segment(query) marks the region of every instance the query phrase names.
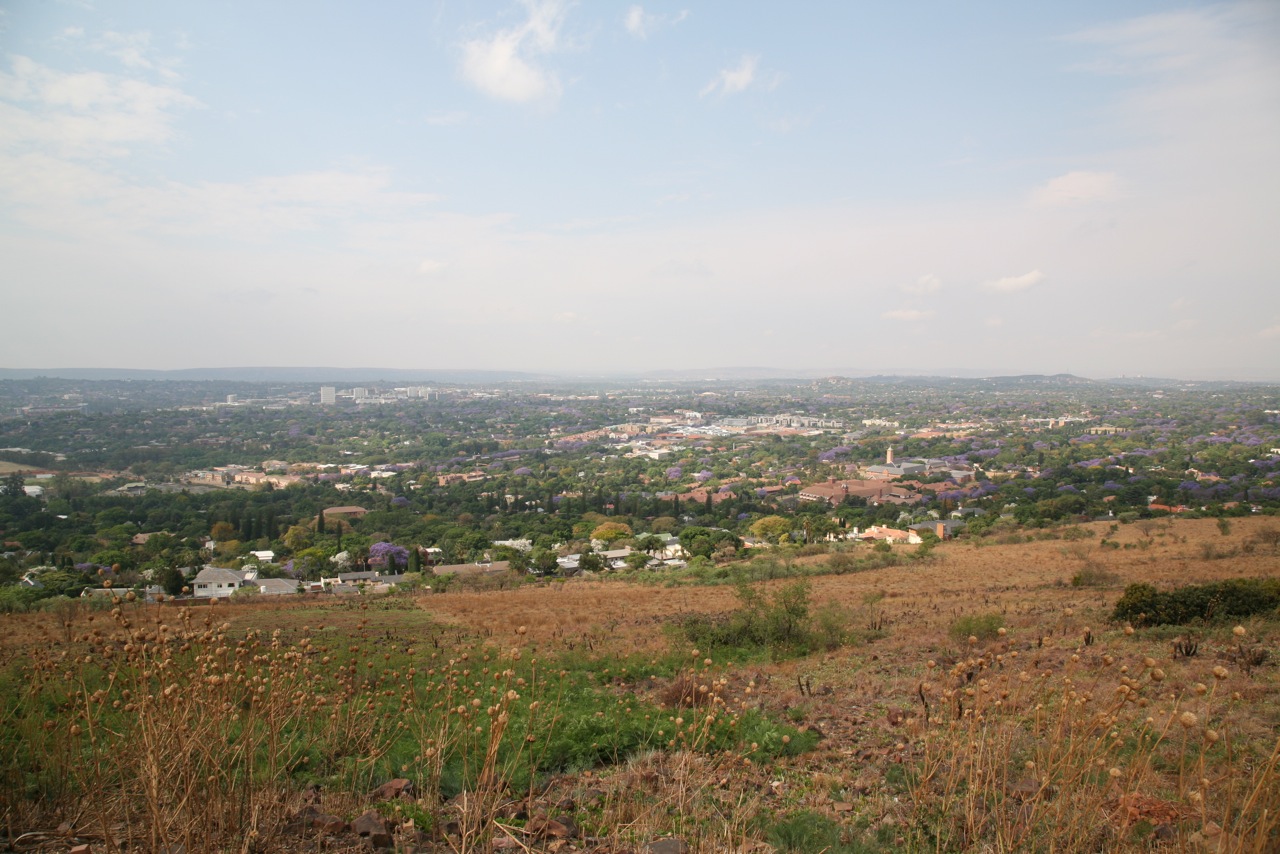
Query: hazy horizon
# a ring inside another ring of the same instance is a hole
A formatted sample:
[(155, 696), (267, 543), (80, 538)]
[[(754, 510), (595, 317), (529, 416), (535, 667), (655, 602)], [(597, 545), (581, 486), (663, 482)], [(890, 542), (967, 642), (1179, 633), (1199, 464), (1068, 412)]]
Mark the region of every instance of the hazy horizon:
[(584, 371), (535, 371), (502, 368), (358, 366), (346, 367), (316, 365), (273, 366), (261, 365), (220, 366), (210, 365), (171, 369), (66, 366), (56, 367), (10, 368), (0, 366), (0, 380), (48, 378), (79, 380), (113, 380), (138, 375), (164, 380), (260, 382), (347, 382), (370, 381), (400, 382), (437, 375), (443, 381), (473, 383), (488, 381), (528, 381), (659, 380), (669, 378), (682, 381), (710, 380), (733, 381), (804, 379), (838, 377), (852, 380), (889, 377), (929, 379), (980, 379), (1028, 376), (1071, 377), (1099, 382), (1130, 380), (1279, 384), (1275, 376), (1246, 376), (1214, 375), (1191, 376), (1123, 374), (1091, 376), (1067, 371), (1038, 372), (988, 369), (936, 369), (908, 370), (886, 367), (879, 369), (856, 369), (750, 366), (714, 366), (685, 368)]
[(701, 365), (810, 365), (809, 373), (1024, 374), (1278, 380), (1280, 366), (1280, 3), (1117, 0), (1113, 2), (796, 6), (571, 3), (567, 0), (486, 0), (476, 3), (143, 4), (106, 0), (92, 4), (17, 2), (0, 11), (0, 288), (7, 321), (0, 364), (17, 369), (102, 364), (161, 370), (207, 365), (437, 365), (429, 370), (516, 370), (563, 375), (631, 374)]

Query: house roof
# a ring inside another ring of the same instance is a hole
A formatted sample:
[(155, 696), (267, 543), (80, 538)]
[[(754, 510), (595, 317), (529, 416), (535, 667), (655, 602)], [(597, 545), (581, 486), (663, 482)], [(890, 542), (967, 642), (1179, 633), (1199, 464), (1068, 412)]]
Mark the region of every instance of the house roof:
[(229, 569), (206, 566), (196, 575), (194, 583), (232, 583), (241, 584), (244, 580), (243, 576), (239, 573)]
[(336, 515), (346, 515), (361, 516), (367, 513), (367, 509), (359, 506), (350, 505), (348, 506), (338, 506), (326, 508), (322, 511), (325, 516)]
[(489, 564), (476, 564), (472, 563), (466, 564), (442, 565), (433, 567), (434, 574), (439, 575), (447, 574), (466, 575), (476, 575), (490, 573), (499, 573), (508, 571), (510, 566), (509, 561), (495, 561)]

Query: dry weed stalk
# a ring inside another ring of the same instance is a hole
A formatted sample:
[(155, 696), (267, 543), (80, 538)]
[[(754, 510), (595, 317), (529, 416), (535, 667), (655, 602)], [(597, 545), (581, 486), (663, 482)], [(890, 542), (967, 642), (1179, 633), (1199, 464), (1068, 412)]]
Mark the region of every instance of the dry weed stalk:
[(1220, 702), (1218, 684), (1229, 675), (1223, 667), (1214, 668), (1210, 687), (1198, 682), (1191, 691), (1168, 691), (1166, 672), (1150, 657), (1131, 669), (1103, 649), (1085, 663), (1078, 652), (1066, 656), (1060, 667), (1027, 667), (1017, 651), (973, 653), (945, 674), (920, 686), (919, 697), (929, 713), (910, 790), (922, 838), (934, 846), (967, 848), (984, 839), (1001, 851), (1093, 849), (1122, 841), (1138, 823), (1169, 825), (1176, 832), (1222, 835), (1241, 851), (1265, 850), (1277, 834), (1277, 751), (1266, 760), (1239, 750), (1231, 737), (1233, 702)]
[[(418, 739), (419, 756), (401, 769), (413, 775), (425, 809), (435, 811), (445, 766), (454, 765), (471, 800), (460, 816), (462, 850), (480, 850), (490, 836), (494, 805), (518, 771), (530, 769), (530, 749), (550, 721), (537, 699), (537, 670), (518, 676), (519, 647), (506, 654), (508, 666), (498, 667), (493, 651), (457, 651), (446, 663), (419, 669), (378, 649), (363, 618), (349, 648), (334, 650), (315, 641), (308, 627), (296, 641), (250, 629), (237, 638), (211, 607), (200, 610), (134, 606), (121, 602), (103, 619), (90, 615), (62, 649), (37, 657), (24, 668), (21, 693), (4, 708), (14, 728), (5, 744), (4, 769), (12, 776), (0, 797), (0, 811), (11, 823), (21, 814), (24, 827), (69, 825), (74, 835), (98, 841), (107, 850), (184, 848), (189, 852), (288, 848), (281, 835), (304, 780), (323, 780), (342, 793), (367, 793), (386, 768), (391, 749), (408, 734)], [(517, 732), (509, 726), (517, 702), (526, 725)], [(422, 659), (409, 647), (406, 661)]]

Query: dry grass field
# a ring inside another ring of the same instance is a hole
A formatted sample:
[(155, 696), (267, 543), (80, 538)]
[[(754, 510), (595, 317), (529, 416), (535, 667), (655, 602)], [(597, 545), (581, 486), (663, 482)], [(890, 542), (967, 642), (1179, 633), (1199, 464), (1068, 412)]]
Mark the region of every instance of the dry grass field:
[[(1145, 581), (1161, 586), (1200, 583), (1223, 578), (1280, 575), (1280, 554), (1269, 548), (1243, 554), (1240, 546), (1261, 529), (1280, 527), (1280, 522), (1264, 518), (1238, 520), (1229, 536), (1221, 535), (1213, 519), (1192, 519), (1119, 526), (1108, 538), (1106, 522), (1080, 526), (1095, 536), (1080, 540), (1047, 539), (1021, 543), (975, 546), (959, 541), (938, 546), (928, 562), (843, 575), (818, 576), (812, 580), (814, 603), (829, 601), (860, 610), (868, 598), (883, 593), (881, 606), (893, 631), (889, 632), (919, 650), (942, 641), (955, 618), (967, 612), (1006, 611), (1010, 627), (1035, 628), (1043, 616), (1074, 607), (1081, 612), (1077, 624), (1089, 614), (1101, 625), (1125, 584)], [(622, 649), (663, 644), (660, 625), (674, 616), (694, 612), (719, 612), (735, 606), (732, 586), (628, 586), (609, 581), (582, 581), (497, 591), (454, 593), (425, 600), (424, 606), (441, 617), (483, 635), (502, 635), (516, 623), (527, 625), (532, 640), (563, 643), (588, 635)], [(1101, 587), (1073, 588), (1070, 583), (1074, 574), (1090, 566), (1112, 576)], [(1121, 545), (1119, 549), (1102, 548), (1098, 541), (1104, 537)], [(821, 563), (825, 557), (800, 558), (802, 562)], [(784, 587), (786, 579), (765, 584)]]
[[(359, 850), (380, 841), (404, 850), (709, 851), (1280, 851), (1280, 682), (1275, 671), (1280, 622), (1272, 616), (1208, 626), (1132, 628), (1109, 619), (1126, 584), (1148, 582), (1162, 588), (1236, 578), (1280, 576), (1280, 556), (1269, 538), (1275, 519), (1234, 519), (1227, 534), (1211, 519), (1085, 525), (1077, 532), (938, 545), (927, 559), (878, 569), (808, 578), (810, 605), (843, 616), (850, 642), (801, 657), (694, 651), (671, 626), (690, 614), (723, 615), (741, 606), (733, 585), (579, 580), (386, 600), (174, 607), (122, 605), (115, 615), (82, 610), (4, 617), (0, 633), (6, 689), (26, 698), (7, 707), (1, 820), (12, 850), (159, 850)], [(414, 792), (387, 805), (366, 794), (395, 773), (414, 783)], [(631, 727), (642, 733), (615, 761), (592, 761), (593, 749)], [(576, 759), (526, 780), (515, 770), (561, 748)], [(388, 821), (385, 838), (358, 834), (353, 819), (373, 805)], [(40, 761), (70, 770), (62, 785), (31, 780)], [(305, 786), (307, 762), (330, 768), (325, 787)], [(245, 763), (237, 773), (212, 769), (220, 754)], [(766, 595), (787, 589), (793, 579), (760, 583)], [(453, 785), (445, 755), (465, 758)], [(74, 786), (91, 787), (98, 804), (81, 802)], [(214, 746), (205, 754), (189, 745), (197, 735)]]

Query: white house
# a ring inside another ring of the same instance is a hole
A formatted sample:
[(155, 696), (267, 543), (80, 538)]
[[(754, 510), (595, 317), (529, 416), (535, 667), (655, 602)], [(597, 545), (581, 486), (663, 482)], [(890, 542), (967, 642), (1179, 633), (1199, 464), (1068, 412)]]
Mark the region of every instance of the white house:
[(248, 583), (253, 583), (244, 579), (244, 573), (221, 568), (205, 566), (197, 575), (190, 585), (195, 598), (226, 598), (234, 594), (236, 590)]

